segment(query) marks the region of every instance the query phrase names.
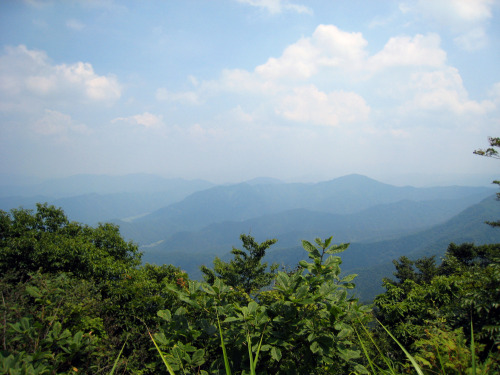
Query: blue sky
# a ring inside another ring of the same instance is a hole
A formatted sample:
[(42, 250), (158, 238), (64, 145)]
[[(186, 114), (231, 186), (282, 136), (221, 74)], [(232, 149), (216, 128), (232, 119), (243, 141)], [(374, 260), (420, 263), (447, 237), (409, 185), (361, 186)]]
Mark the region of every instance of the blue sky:
[(0, 173), (50, 178), (86, 173), (104, 174), (153, 173), (168, 177), (201, 178), (216, 182), (235, 182), (262, 176), (276, 177), (286, 181), (319, 181), (357, 172), (389, 183), (421, 185), (450, 184), (482, 184), (498, 177), (499, 161), (474, 156), (472, 150), (487, 146), (487, 136), (500, 136), (500, 5), (498, 0), (323, 0), (306, 0), (64, 1), (0, 1)]

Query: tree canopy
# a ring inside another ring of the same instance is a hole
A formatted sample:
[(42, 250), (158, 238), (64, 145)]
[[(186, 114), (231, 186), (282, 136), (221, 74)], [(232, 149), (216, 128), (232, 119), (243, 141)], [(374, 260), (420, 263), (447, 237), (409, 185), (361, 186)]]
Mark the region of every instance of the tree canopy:
[[(472, 152), (477, 155), (494, 158), (495, 159), (500, 159), (500, 155), (497, 149), (500, 149), (500, 137), (488, 137), (490, 147), (486, 149), (479, 149)], [(487, 221), (486, 223), (493, 227), (500, 227), (500, 220), (495, 221)], [(500, 180), (495, 180), (491, 182), (500, 186)], [(500, 200), (500, 193), (497, 193), (497, 199)]]
[(39, 270), (44, 273), (69, 272), (81, 278), (115, 279), (121, 278), (128, 269), (141, 265), (141, 255), (137, 246), (131, 242), (127, 242), (121, 237), (118, 226), (108, 223), (99, 225), (95, 228), (68, 220), (62, 209), (44, 204), (37, 204), (36, 212), (24, 209), (14, 209), (9, 213), (0, 210), (0, 273), (4, 273), (15, 269), (21, 278), (26, 278), (28, 274)]
[(260, 243), (256, 242), (252, 236), (243, 234), (240, 237), (243, 244), (243, 250), (232, 247), (231, 253), (235, 257), (227, 263), (217, 257), (213, 261), (214, 266), (213, 270), (205, 266), (201, 266), (201, 270), (207, 282), (212, 283), (219, 277), (224, 283), (235, 288), (239, 288), (249, 294), (269, 285), (275, 276), (275, 272), (278, 267), (276, 264), (271, 265), (268, 271), (268, 264), (262, 261), (268, 248), (278, 241), (275, 239), (270, 239)]

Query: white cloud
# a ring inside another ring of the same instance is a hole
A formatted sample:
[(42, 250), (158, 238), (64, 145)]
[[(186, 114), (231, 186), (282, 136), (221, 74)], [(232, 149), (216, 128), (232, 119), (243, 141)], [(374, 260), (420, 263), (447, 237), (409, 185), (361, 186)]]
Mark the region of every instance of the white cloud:
[(342, 67), (345, 69), (350, 69), (358, 67), (362, 62), (366, 54), (365, 49), (367, 42), (363, 37), (361, 33), (354, 33), (342, 31), (333, 25), (319, 25), (313, 34), (311, 38), (303, 38), (286, 48), (280, 58), (271, 58), (264, 64), (259, 66), (254, 70), (260, 75), (269, 79), (274, 79), (282, 77), (289, 79), (306, 79), (316, 74), (321, 67)]
[[(197, 82), (193, 92), (172, 93), (163, 88), (157, 91), (157, 99), (190, 101), (195, 104), (201, 98), (205, 101), (229, 100), (232, 106), (241, 109), (241, 102), (237, 100), (244, 100), (246, 113), (251, 113), (247, 121), (255, 123), (276, 115), (284, 119), (308, 126), (348, 127), (353, 123), (368, 125), (374, 116), (385, 124), (385, 131), (392, 126), (398, 129), (414, 122), (409, 118), (419, 111), (438, 111), (459, 116), (465, 114), (484, 114), (497, 108), (494, 100), (477, 101), (470, 98), (457, 69), (447, 65), (447, 54), (441, 47), (440, 37), (436, 34), (405, 36), (397, 36), (389, 39), (382, 49), (370, 56), (367, 49), (368, 43), (361, 33), (346, 32), (333, 25), (319, 25), (311, 36), (302, 38), (285, 48), (280, 57), (272, 57), (252, 71), (240, 69), (224, 69), (218, 80)], [(392, 107), (393, 111), (390, 119), (384, 119), (382, 113)], [(384, 109), (379, 109), (372, 103), (382, 103)], [(234, 120), (240, 125), (246, 122)]]
[(470, 100), (457, 69), (449, 67), (439, 71), (413, 73), (410, 78), (411, 82), (409, 86), (410, 90), (414, 93), (413, 99), (405, 105), (407, 109), (414, 110), (429, 110), (433, 111), (438, 110), (443, 110), (451, 112), (457, 115), (470, 114), (481, 115), (493, 110), (497, 107), (491, 100), (478, 101)]
[(286, 0), (237, 0), (238, 2), (261, 8), (265, 10), (271, 14), (276, 14), (281, 13), (284, 11), (290, 11), (298, 13), (312, 14), (312, 10), (306, 6), (297, 4), (293, 4)]
[(421, 14), (426, 18), (434, 20), (438, 24), (445, 27), (458, 36), (454, 40), (457, 46), (463, 49), (471, 51), (483, 48), (488, 45), (488, 37), (485, 28), (488, 22), (492, 17), (492, 9), (495, 4), (495, 0), (420, 0), (416, 3), (406, 3), (400, 9), (407, 11), (415, 11)]
[(241, 105), (238, 105), (238, 106), (234, 108), (229, 112), (232, 119), (233, 119), (239, 122), (250, 123), (254, 121), (255, 120), (255, 116), (246, 112), (242, 109)]
[(271, 58), (264, 64), (256, 67), (255, 72), (264, 77), (270, 79), (275, 79), (281, 77), (285, 77), (289, 79), (299, 78), (308, 78), (317, 72), (317, 66), (318, 50), (313, 46), (308, 38), (304, 38), (296, 43), (286, 48), (283, 54), (280, 58)]
[(290, 120), (299, 122), (310, 123), (317, 125), (336, 126), (347, 123), (367, 120), (370, 112), (370, 108), (365, 102), (363, 98), (357, 94), (350, 92), (336, 91), (328, 93), (321, 92), (315, 87), (311, 85), (310, 86), (300, 87), (293, 90), (293, 94), (284, 97), (279, 108), (277, 109), (277, 113)]
[(412, 38), (405, 36), (395, 37), (391, 38), (380, 52), (369, 58), (367, 66), (371, 69), (376, 70), (398, 66), (428, 66), (435, 67), (444, 65), (446, 58), (446, 52), (440, 48), (440, 37), (436, 34), (429, 34), (425, 36), (419, 34)]
[(85, 28), (85, 24), (82, 23), (82, 22), (75, 19), (68, 19), (66, 22), (66, 26), (70, 29), (76, 31), (81, 31)]
[(415, 7), (423, 14), (434, 18), (438, 21), (447, 25), (452, 28), (458, 29), (464, 27), (464, 23), (480, 23), (492, 17), (492, 7), (494, 4), (494, 0), (419, 0)]
[(122, 89), (116, 78), (110, 74), (105, 76), (96, 74), (90, 63), (79, 62), (72, 64), (53, 65), (45, 52), (29, 49), (23, 45), (15, 47), (6, 47), (5, 52), (0, 58), (0, 99), (5, 102), (2, 108), (7, 109), (27, 110), (26, 106), (32, 105), (34, 100), (41, 104), (45, 101), (51, 105), (55, 102), (66, 102), (70, 101), (75, 104), (89, 101), (97, 103), (111, 104), (120, 98)]
[(160, 101), (170, 101), (187, 103), (192, 104), (200, 104), (201, 102), (199, 95), (195, 91), (175, 92), (171, 92), (164, 88), (160, 88), (156, 90), (156, 99)]
[(493, 99), (495, 102), (500, 104), (500, 82), (496, 82), (498, 83), (493, 84), (491, 89), (489, 90), (489, 94)]
[(152, 129), (156, 129), (164, 127), (163, 116), (159, 115), (155, 115), (148, 112), (144, 112), (144, 113), (128, 117), (122, 117), (113, 119), (111, 123), (123, 122), (141, 126), (145, 128)]
[(40, 134), (49, 136), (57, 136), (61, 139), (66, 139), (66, 137), (72, 133), (81, 134), (86, 134), (90, 133), (89, 128), (83, 124), (76, 124), (69, 115), (53, 110), (46, 109), (41, 117), (33, 123), (33, 128), (34, 132)]
[(462, 34), (455, 38), (454, 37), (454, 42), (463, 49), (467, 51), (472, 51), (479, 50), (487, 46), (487, 42), (488, 38), (485, 31), (482, 27), (478, 27), (470, 30), (467, 32)]

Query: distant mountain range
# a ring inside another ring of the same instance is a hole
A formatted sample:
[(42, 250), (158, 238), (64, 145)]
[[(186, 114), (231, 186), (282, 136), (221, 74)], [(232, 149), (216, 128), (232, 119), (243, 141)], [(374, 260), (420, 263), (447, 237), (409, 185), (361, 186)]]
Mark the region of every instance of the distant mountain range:
[(68, 216), (73, 220), (93, 225), (101, 221), (122, 220), (129, 220), (153, 212), (159, 208), (179, 201), (196, 191), (206, 189), (215, 185), (207, 181), (199, 180), (166, 179), (156, 175), (140, 174), (133, 174), (121, 176), (93, 175), (78, 175), (60, 179), (55, 179), (35, 184), (25, 184), (17, 185), (9, 184), (10, 180), (6, 179), (0, 181), (0, 209), (7, 210), (20, 207), (34, 209), (36, 202), (45, 202), (63, 208)]
[[(247, 220), (261, 218), (268, 215), (281, 214), (287, 218), (290, 214), (301, 217), (294, 210), (307, 210), (309, 217), (315, 212), (322, 217), (317, 217), (317, 221), (323, 221), (325, 213), (340, 215), (354, 214), (376, 206), (404, 201), (419, 203), (423, 207), (427, 205), (432, 217), (423, 220), (417, 219), (418, 225), (424, 225), (423, 221), (428, 220), (429, 225), (435, 224), (437, 220), (445, 220), (471, 204), (476, 203), (494, 192), (492, 188), (478, 187), (444, 187), (428, 188), (398, 187), (382, 183), (360, 175), (350, 175), (329, 181), (313, 184), (288, 183), (256, 184), (243, 183), (225, 186), (217, 186), (194, 193), (179, 202), (169, 205), (130, 223), (119, 223), (126, 238), (132, 238), (142, 244), (149, 244), (167, 240), (170, 236), (180, 232), (194, 232), (213, 224), (229, 222), (241, 222)], [(443, 212), (433, 209), (433, 205), (441, 205), (449, 207)], [(245, 232), (252, 231), (254, 226), (249, 223), (244, 229)], [(412, 210), (408, 210), (407, 215), (413, 215)], [(273, 221), (278, 224), (278, 217)], [(301, 220), (307, 225), (308, 220)], [(453, 203), (453, 199), (456, 205), (453, 210)], [(401, 211), (405, 203), (401, 203)], [(337, 216), (337, 221), (343, 220)], [(264, 217), (263, 220), (273, 220)], [(410, 228), (415, 224), (409, 223)]]
[(500, 203), (494, 200), (495, 189), (483, 187), (466, 187), (456, 186), (427, 188), (399, 187), (382, 183), (361, 175), (350, 175), (315, 184), (287, 183), (274, 179), (260, 178), (237, 184), (216, 186), (207, 181), (195, 180), (166, 179), (152, 175), (139, 174), (123, 176), (106, 176), (82, 175), (41, 183), (10, 186), (6, 180), (0, 182), (0, 209), (7, 210), (18, 207), (33, 208), (36, 202), (47, 202), (63, 208), (70, 219), (93, 225), (101, 221), (112, 221), (120, 225), (122, 236), (139, 244), (147, 263), (171, 263), (185, 269), (194, 278), (200, 277), (199, 267), (202, 263), (210, 266), (215, 255), (227, 258), (232, 247), (240, 247), (239, 234), (251, 234), (259, 241), (275, 237), (279, 241), (269, 250), (266, 261), (279, 263), (286, 268), (293, 268), (306, 254), (299, 244), (301, 239), (325, 238), (333, 235), (335, 243), (350, 242), (352, 246), (342, 255), (343, 263), (342, 268), (346, 273), (359, 272), (357, 292), (362, 299), (370, 299), (380, 291), (382, 277), (392, 276), (393, 268), (391, 261), (402, 255), (417, 257), (433, 254), (442, 255), (450, 242), (464, 242), (487, 243), (500, 242), (500, 229), (492, 229), (483, 222), (487, 220), (497, 220), (500, 215)]

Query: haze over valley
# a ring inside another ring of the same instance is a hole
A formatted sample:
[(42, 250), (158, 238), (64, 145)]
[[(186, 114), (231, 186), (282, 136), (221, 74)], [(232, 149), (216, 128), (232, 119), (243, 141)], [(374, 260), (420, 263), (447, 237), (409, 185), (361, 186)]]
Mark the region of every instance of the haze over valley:
[[(17, 207), (34, 208), (36, 202), (45, 202), (63, 208), (70, 219), (92, 225), (102, 222), (112, 222), (118, 225), (123, 236), (139, 245), (145, 262), (176, 265), (187, 271), (192, 278), (202, 278), (199, 268), (202, 264), (210, 266), (215, 256), (227, 258), (232, 247), (241, 247), (239, 236), (248, 233), (261, 242), (274, 237), (279, 241), (270, 248), (264, 260), (270, 263), (276, 262), (286, 269), (291, 269), (305, 256), (300, 241), (333, 236), (337, 243), (351, 243), (350, 247), (343, 255), (343, 269), (347, 274), (355, 270), (364, 277), (359, 280), (358, 290), (362, 297), (371, 298), (380, 291), (382, 277), (390, 277), (392, 273), (392, 260), (404, 255), (415, 257), (426, 255), (442, 255), (450, 242), (494, 243), (500, 241), (500, 233), (483, 222), (500, 217), (500, 205), (494, 199), (495, 190), (491, 187), (451, 186), (419, 188), (386, 184), (364, 176), (354, 174), (316, 183), (285, 183), (275, 179), (257, 179), (236, 184), (217, 185), (201, 180), (164, 179), (158, 176), (142, 174), (121, 176), (81, 175), (34, 185), (13, 186), (4, 183), (0, 187), (0, 209), (6, 211)], [(41, 191), (45, 195), (31, 195)]]

